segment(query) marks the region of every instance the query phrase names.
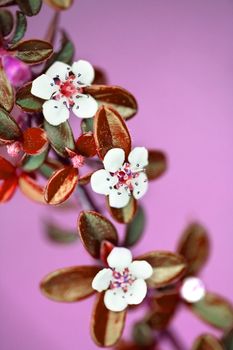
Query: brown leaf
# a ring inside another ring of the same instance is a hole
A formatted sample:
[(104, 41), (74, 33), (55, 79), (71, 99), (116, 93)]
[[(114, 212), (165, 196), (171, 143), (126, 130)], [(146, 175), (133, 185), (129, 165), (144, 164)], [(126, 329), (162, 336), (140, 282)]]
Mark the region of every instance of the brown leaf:
[(97, 84), (106, 85), (108, 83), (108, 79), (105, 71), (101, 68), (95, 66), (94, 68), (95, 72), (95, 76), (94, 80), (93, 85)]
[(3, 179), (3, 180), (8, 179), (13, 176), (15, 175), (16, 169), (9, 161), (4, 158), (0, 156), (0, 180)]
[(101, 243), (106, 240), (116, 245), (118, 241), (118, 235), (116, 229), (110, 221), (99, 213), (92, 211), (82, 211), (78, 219), (78, 231), (81, 238), (83, 244), (87, 251), (95, 258), (100, 258), (100, 251)]
[(12, 109), (14, 105), (14, 92), (12, 87), (8, 79), (2, 66), (1, 61), (0, 63), (0, 107), (3, 107), (6, 111), (10, 112)]
[(0, 185), (0, 203), (2, 203), (6, 202), (12, 198), (13, 194), (14, 194), (17, 187), (18, 181), (16, 177), (12, 177), (8, 179), (3, 181)]
[(162, 330), (168, 327), (169, 324), (174, 315), (174, 314), (177, 309), (178, 304), (180, 299), (179, 297), (179, 293), (175, 290), (166, 290), (164, 291), (156, 291), (154, 296), (152, 297), (150, 301), (151, 311), (146, 318), (147, 323), (154, 329), (157, 330)]
[(218, 329), (228, 331), (233, 325), (233, 307), (231, 303), (224, 298), (213, 293), (206, 293), (205, 297), (199, 301), (195, 303), (188, 305), (191, 309), (201, 320), (214, 327)]
[(37, 183), (34, 179), (25, 173), (23, 173), (19, 178), (19, 187), (23, 194), (30, 199), (39, 203), (45, 203), (44, 196), (44, 188)]
[(108, 200), (107, 202), (108, 208), (111, 215), (117, 222), (126, 224), (130, 223), (133, 219), (137, 210), (137, 199), (136, 201), (134, 197), (131, 197), (129, 202), (128, 205), (122, 208), (116, 208), (110, 207)]
[(217, 338), (212, 335), (208, 334), (204, 334), (204, 335), (199, 336), (195, 341), (192, 347), (192, 350), (224, 350)]
[(76, 148), (77, 152), (83, 156), (87, 157), (91, 157), (95, 156), (97, 152), (96, 150), (96, 146), (94, 136), (92, 132), (88, 132), (81, 135), (76, 142)]
[(80, 177), (79, 180), (79, 185), (81, 185), (81, 186), (89, 184), (90, 182), (91, 177), (94, 172), (93, 171), (88, 173), (87, 174)]
[(4, 144), (11, 143), (14, 141), (19, 140), (22, 136), (22, 132), (15, 120), (10, 115), (7, 111), (1, 108), (0, 109), (0, 141), (4, 143)]
[(127, 158), (131, 150), (131, 138), (129, 132), (125, 123), (122, 117), (113, 109), (109, 107), (103, 106), (98, 110), (94, 119), (94, 136), (96, 144), (98, 156), (103, 159), (106, 154), (110, 149), (115, 148), (122, 148), (125, 152)]
[(70, 166), (61, 169), (53, 173), (53, 174), (49, 180), (45, 189), (45, 199), (47, 203), (54, 205), (60, 204), (67, 200), (76, 188), (78, 181), (78, 170)]
[(53, 52), (53, 48), (50, 43), (40, 40), (25, 40), (27, 41), (22, 41), (14, 46), (12, 50), (13, 51), (14, 51), (16, 57), (24, 62), (29, 64), (40, 63), (46, 60), (51, 56)]
[(94, 308), (92, 316), (91, 325), (91, 334), (93, 339), (98, 346), (109, 347), (115, 345), (120, 338), (122, 334), (124, 327), (125, 323), (126, 311), (118, 312), (113, 312), (109, 310), (105, 307), (103, 299), (104, 299), (104, 293), (100, 293), (97, 298)]
[(209, 255), (210, 249), (210, 244), (207, 231), (203, 226), (198, 223), (193, 222), (189, 225), (184, 232), (178, 244), (178, 248), (177, 249), (178, 253), (184, 256), (187, 262), (187, 275), (193, 275), (199, 273), (199, 272), (207, 260)]
[(146, 173), (149, 180), (153, 180), (158, 178), (159, 177), (164, 174), (164, 173), (167, 169), (167, 162), (165, 154), (163, 152), (154, 150), (149, 150), (149, 163), (147, 167), (146, 168)]
[(47, 147), (48, 146), (48, 142), (45, 131), (41, 128), (40, 128), (32, 127), (34, 128), (29, 128), (24, 131), (23, 136), (23, 142), (22, 144), (24, 152), (30, 155), (34, 155), (42, 153)]
[(186, 269), (186, 265), (185, 261), (183, 257), (177, 254), (164, 251), (153, 251), (137, 258), (139, 260), (146, 260), (153, 268), (154, 272), (152, 276), (146, 281), (150, 287), (156, 287), (156, 288), (164, 286), (171, 284), (179, 279), (184, 276)]
[(120, 87), (116, 86), (97, 85), (93, 85), (85, 88), (85, 92), (93, 96), (97, 101), (100, 106), (103, 105), (107, 107), (110, 107), (117, 111), (124, 119), (128, 119), (132, 117), (136, 114), (138, 108), (137, 103), (133, 95), (126, 90)]
[(92, 287), (92, 281), (100, 269), (98, 266), (79, 266), (75, 267), (69, 267), (58, 270), (47, 275), (42, 281), (40, 285), (41, 291), (49, 298), (56, 301), (65, 302), (74, 302), (85, 298), (91, 295), (95, 292)]

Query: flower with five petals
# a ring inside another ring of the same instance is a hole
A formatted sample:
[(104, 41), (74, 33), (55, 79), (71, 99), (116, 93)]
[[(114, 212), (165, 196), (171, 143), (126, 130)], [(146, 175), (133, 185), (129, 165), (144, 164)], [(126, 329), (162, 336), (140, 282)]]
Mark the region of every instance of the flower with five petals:
[(94, 69), (90, 63), (84, 60), (75, 61), (71, 67), (63, 62), (56, 61), (46, 72), (47, 73), (41, 75), (33, 81), (31, 91), (32, 95), (40, 98), (46, 100), (43, 105), (43, 114), (48, 123), (52, 125), (57, 126), (66, 121), (69, 117), (71, 109), (78, 118), (90, 118), (94, 116), (98, 108), (98, 105), (96, 101), (91, 95), (84, 93), (84, 87), (89, 86), (94, 79)]
[(91, 185), (94, 192), (101, 194), (108, 195), (109, 197), (109, 203), (111, 207), (118, 208), (122, 208), (127, 205), (132, 195), (136, 199), (140, 199), (146, 192), (148, 188), (148, 181), (147, 176), (145, 173), (145, 168), (148, 164), (148, 150), (143, 147), (135, 147), (130, 153), (127, 160), (125, 160), (125, 153), (123, 149), (119, 148), (114, 148), (108, 151), (103, 160), (104, 168), (95, 172), (91, 178)]

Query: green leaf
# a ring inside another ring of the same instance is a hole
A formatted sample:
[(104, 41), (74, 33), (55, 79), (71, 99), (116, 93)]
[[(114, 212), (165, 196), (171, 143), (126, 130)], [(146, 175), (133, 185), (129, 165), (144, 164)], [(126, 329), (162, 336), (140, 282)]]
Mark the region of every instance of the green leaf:
[(40, 168), (39, 171), (43, 177), (44, 176), (47, 179), (49, 179), (55, 171), (62, 168), (63, 166), (63, 164), (62, 164), (56, 160), (48, 158)]
[(74, 230), (68, 230), (64, 228), (62, 228), (51, 222), (47, 221), (44, 223), (44, 227), (46, 236), (50, 241), (58, 243), (71, 243), (77, 241), (78, 237), (77, 232)]
[(233, 350), (233, 328), (230, 330), (224, 335), (221, 341), (221, 342), (223, 345), (225, 350)]
[(8, 112), (1, 108), (0, 109), (0, 140), (4, 143), (10, 143), (14, 141), (19, 140), (22, 136), (22, 132), (15, 120), (10, 116)]
[(140, 347), (145, 348), (152, 346), (154, 343), (154, 336), (153, 332), (151, 328), (146, 322), (142, 321), (135, 323), (133, 327), (133, 339), (135, 343), (136, 344)]
[(25, 15), (29, 16), (33, 16), (39, 13), (40, 10), (42, 5), (42, 0), (16, 0), (16, 2), (18, 5), (20, 9)]
[(24, 111), (30, 113), (37, 112), (41, 112), (42, 110), (43, 103), (45, 102), (44, 100), (37, 97), (31, 94), (31, 91), (32, 83), (28, 83), (19, 89), (18, 90), (16, 94), (16, 104)]
[(101, 243), (104, 241), (108, 241), (116, 245), (118, 241), (118, 235), (116, 229), (112, 223), (106, 218), (100, 214), (96, 212), (92, 211), (84, 211), (80, 213), (78, 221), (78, 231), (81, 238), (83, 244), (86, 249), (93, 257), (98, 258), (100, 257), (100, 253)]
[(89, 132), (91, 131), (92, 133), (94, 126), (94, 118), (86, 118), (82, 120), (81, 125), (81, 129), (83, 133)]
[(75, 144), (73, 135), (72, 130), (68, 122), (63, 123), (58, 126), (54, 126), (50, 125), (46, 120), (44, 123), (44, 128), (47, 133), (47, 136), (53, 149), (54, 149), (57, 154), (63, 157), (67, 157), (68, 155), (66, 148), (73, 150), (75, 149)]
[(13, 51), (14, 49), (15, 55), (16, 57), (26, 63), (33, 64), (41, 63), (42, 62), (46, 60), (51, 56), (53, 52), (53, 48), (50, 43), (40, 40), (26, 40), (28, 41), (23, 41), (14, 46)]
[(37, 155), (32, 156), (28, 156), (24, 159), (23, 166), (22, 166), (24, 171), (29, 172), (34, 171), (40, 168), (43, 164), (48, 154), (48, 149), (45, 150), (45, 151)]
[(138, 242), (142, 235), (145, 227), (145, 215), (144, 211), (142, 207), (138, 207), (136, 214), (131, 222), (127, 225), (124, 246), (129, 247), (133, 246), (134, 245)]
[(14, 105), (14, 92), (12, 87), (9, 81), (1, 64), (1, 60), (0, 62), (0, 107), (3, 107), (6, 111), (10, 112), (12, 109)]
[(14, 23), (13, 18), (13, 17), (10, 11), (6, 10), (2, 9), (4, 10), (0, 10), (0, 32), (3, 37), (8, 36), (11, 32), (13, 28)]
[(223, 348), (217, 338), (210, 334), (206, 334), (199, 336), (195, 341), (191, 350), (223, 350), (226, 348)]
[(17, 11), (16, 14), (16, 25), (14, 33), (12, 38), (10, 42), (11, 45), (13, 45), (19, 42), (24, 36), (27, 29), (27, 20), (25, 14), (19, 11)]
[(217, 295), (213, 293), (207, 293), (204, 298), (200, 300), (200, 301), (190, 305), (191, 310), (200, 318), (205, 322), (210, 325), (221, 330), (227, 330), (233, 327), (233, 308), (232, 304), (222, 297)]

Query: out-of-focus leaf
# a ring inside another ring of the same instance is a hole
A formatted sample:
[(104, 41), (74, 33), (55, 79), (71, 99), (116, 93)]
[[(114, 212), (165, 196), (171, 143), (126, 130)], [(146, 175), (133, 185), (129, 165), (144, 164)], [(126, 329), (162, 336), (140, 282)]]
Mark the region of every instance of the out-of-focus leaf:
[(80, 300), (85, 298), (91, 295), (95, 292), (92, 286), (92, 280), (99, 271), (101, 269), (97, 266), (78, 266), (76, 267), (69, 267), (57, 270), (47, 275), (42, 281), (40, 286), (42, 293), (49, 298), (56, 301), (68, 302), (72, 302)]
[(17, 11), (16, 14), (16, 24), (14, 33), (12, 39), (10, 40), (10, 44), (13, 45), (17, 44), (24, 36), (27, 29), (27, 20), (25, 14), (19, 11)]
[(16, 169), (9, 161), (4, 158), (0, 156), (0, 180), (3, 180), (8, 179), (13, 176), (15, 175)]
[(148, 253), (147, 253), (142, 256), (138, 257), (137, 260), (146, 260), (153, 268), (154, 272), (152, 276), (147, 280), (147, 284), (152, 288), (157, 287), (155, 288), (166, 286), (173, 283), (179, 279), (184, 276), (186, 269), (186, 264), (184, 258), (180, 255), (164, 251), (153, 251)]
[(158, 331), (162, 330), (168, 327), (170, 322), (173, 317), (178, 305), (180, 299), (178, 290), (165, 290), (163, 291), (155, 291), (155, 295), (151, 298), (150, 303), (150, 311), (146, 318), (147, 322), (151, 328)]
[(117, 222), (121, 223), (126, 224), (130, 223), (133, 219), (137, 210), (137, 201), (132, 197), (131, 197), (129, 202), (128, 205), (122, 208), (116, 208), (110, 207), (108, 200), (107, 202), (108, 208), (111, 215)]
[(128, 130), (124, 120), (116, 111), (111, 108), (105, 106), (101, 106), (98, 110), (94, 119), (94, 136), (96, 144), (98, 156), (103, 159), (106, 154), (110, 149), (115, 148), (121, 148), (125, 151), (126, 159), (131, 150), (131, 138)]
[(13, 89), (7, 77), (0, 61), (0, 107), (3, 107), (6, 111), (10, 112), (12, 109), (14, 105), (14, 94)]
[(120, 312), (113, 312), (109, 310), (105, 307), (103, 299), (104, 299), (104, 293), (100, 293), (97, 298), (93, 311), (91, 322), (91, 334), (93, 339), (98, 346), (103, 347), (109, 347), (115, 345), (120, 338), (122, 334), (124, 328), (126, 312), (125, 310)]
[(3, 9), (4, 10), (0, 10), (0, 32), (3, 37), (8, 36), (11, 32), (13, 28), (14, 23), (13, 18), (13, 17), (10, 11)]
[(46, 134), (44, 130), (45, 129), (33, 127), (26, 129), (23, 133), (23, 140), (22, 145), (24, 152), (30, 155), (37, 155), (43, 152), (48, 146), (48, 142)]
[(40, 10), (42, 5), (42, 0), (16, 0), (16, 2), (18, 5), (21, 11), (28, 16), (33, 16), (39, 13)]
[(17, 184), (18, 182), (16, 177), (12, 177), (10, 178), (5, 180), (1, 183), (0, 184), (0, 203), (4, 203), (10, 200), (15, 192), (16, 188), (17, 188)]
[(145, 348), (147, 348), (153, 345), (154, 343), (154, 335), (152, 330), (148, 324), (144, 321), (140, 321), (140, 322), (135, 323), (133, 329), (133, 333), (132, 333), (135, 344), (144, 349)]
[(217, 338), (212, 335), (208, 334), (204, 334), (204, 335), (199, 336), (195, 341), (193, 345), (191, 350), (224, 350)]
[(16, 122), (10, 115), (8, 112), (1, 108), (0, 109), (0, 141), (4, 143), (11, 143), (14, 141), (19, 140), (22, 136), (22, 134), (21, 130)]
[(13, 0), (0, 0), (0, 7), (10, 6), (15, 4), (15, 1)]
[(63, 157), (67, 157), (68, 155), (66, 148), (73, 150), (75, 150), (75, 144), (73, 135), (72, 130), (68, 122), (63, 123), (58, 126), (54, 126), (50, 125), (46, 120), (44, 123), (44, 128), (47, 134), (47, 136), (53, 149), (54, 149), (57, 154)]
[(60, 243), (71, 243), (77, 240), (78, 236), (76, 231), (68, 230), (57, 225), (52, 222), (46, 221), (44, 225), (45, 233), (46, 233), (46, 237), (53, 242)]
[(28, 175), (25, 173), (26, 174), (22, 174), (19, 178), (19, 187), (23, 194), (28, 198), (39, 203), (45, 203), (44, 196), (44, 190), (42, 186), (41, 186), (33, 179)]
[(46, 202), (53, 205), (57, 205), (62, 203), (69, 198), (75, 189), (77, 185), (78, 181), (78, 170), (70, 166), (65, 167), (59, 170), (54, 173), (53, 174), (49, 180), (45, 189), (45, 198)]
[(77, 152), (83, 156), (88, 157), (92, 157), (96, 155), (96, 146), (94, 137), (92, 132), (88, 132), (81, 135), (76, 142), (76, 148)]
[(50, 59), (48, 61), (46, 65), (46, 70), (56, 61), (58, 61), (63, 62), (67, 64), (71, 64), (73, 62), (74, 52), (75, 54), (75, 49), (73, 44), (70, 40), (65, 31), (62, 31), (62, 34), (61, 47), (59, 51), (54, 53)]
[(141, 237), (144, 231), (145, 225), (145, 215), (144, 211), (142, 207), (138, 207), (137, 211), (132, 221), (127, 225), (125, 238), (124, 245), (124, 246), (129, 247), (130, 247), (136, 244)]
[(108, 241), (116, 245), (118, 241), (118, 235), (116, 229), (112, 223), (106, 218), (100, 214), (96, 212), (92, 211), (84, 211), (80, 213), (78, 221), (78, 231), (82, 242), (87, 251), (95, 258), (100, 258), (100, 253), (101, 243), (104, 241)]
[(213, 293), (206, 293), (205, 297), (199, 301), (195, 303), (189, 305), (192, 311), (200, 318), (205, 322), (210, 325), (221, 330), (225, 330), (226, 331), (233, 327), (233, 307), (231, 303), (222, 297), (217, 295)]
[(93, 132), (94, 126), (94, 118), (86, 118), (82, 120), (81, 123), (81, 129), (83, 133), (92, 132)]
[(43, 104), (45, 101), (44, 100), (32, 95), (31, 92), (32, 83), (29, 83), (25, 85), (17, 90), (16, 97), (16, 104), (24, 111), (30, 113), (37, 112), (41, 112)]
[(36, 40), (31, 40), (23, 41), (15, 45), (14, 46), (12, 50), (14, 50), (15, 54), (16, 57), (26, 63), (32, 64), (39, 63), (40, 63), (46, 60), (51, 56), (53, 52), (53, 48), (50, 43), (46, 42), (47, 41), (38, 40), (34, 39)]
[(94, 67), (95, 72), (95, 76), (93, 84), (95, 85), (97, 84), (106, 85), (108, 83), (108, 79), (105, 71), (98, 67)]
[(165, 154), (163, 152), (154, 150), (149, 150), (149, 163), (147, 167), (146, 168), (146, 173), (149, 180), (153, 180), (156, 179), (162, 175), (163, 175), (167, 168), (167, 162)]
[(45, 0), (47, 4), (51, 6), (56, 10), (65, 10), (70, 8), (73, 3), (73, 0)]
[(50, 158), (46, 160), (40, 168), (39, 171), (46, 179), (49, 179), (55, 171), (60, 169), (63, 168), (63, 164), (62, 164), (56, 160)]
[(23, 163), (22, 167), (25, 172), (29, 172), (34, 171), (40, 168), (43, 164), (44, 163), (48, 153), (48, 149), (47, 149), (41, 153), (37, 155), (31, 156), (26, 156), (23, 162)]
[(182, 235), (177, 248), (178, 253), (184, 256), (187, 262), (187, 275), (193, 275), (198, 273), (201, 269), (207, 260), (209, 255), (210, 249), (210, 244), (207, 231), (203, 226), (198, 223), (193, 222), (186, 229)]
[(221, 341), (221, 343), (223, 346), (224, 350), (232, 350), (233, 348), (233, 328), (229, 330), (223, 337)]
[(136, 114), (137, 110), (137, 103), (133, 95), (126, 90), (120, 87), (116, 86), (97, 85), (93, 85), (85, 88), (85, 92), (93, 96), (98, 102), (99, 106), (104, 105), (107, 107), (110, 107), (118, 112), (124, 119), (128, 119), (132, 117)]
[(106, 240), (105, 240), (101, 242), (100, 249), (100, 259), (104, 264), (108, 266), (107, 260), (108, 256), (114, 247), (115, 245), (112, 243)]

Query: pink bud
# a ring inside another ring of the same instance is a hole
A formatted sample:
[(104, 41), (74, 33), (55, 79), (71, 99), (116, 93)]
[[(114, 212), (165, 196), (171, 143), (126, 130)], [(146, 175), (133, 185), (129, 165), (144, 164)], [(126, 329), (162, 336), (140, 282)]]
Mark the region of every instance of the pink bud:
[(22, 146), (20, 142), (19, 141), (15, 141), (15, 142), (9, 145), (7, 145), (7, 151), (10, 156), (14, 158), (15, 156), (16, 158), (22, 149)]
[(74, 168), (78, 168), (83, 166), (84, 164), (84, 157), (80, 155), (77, 154), (71, 158), (71, 161)]

